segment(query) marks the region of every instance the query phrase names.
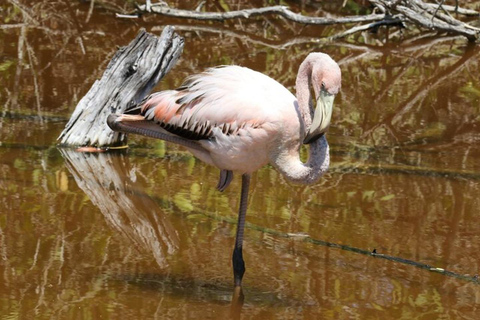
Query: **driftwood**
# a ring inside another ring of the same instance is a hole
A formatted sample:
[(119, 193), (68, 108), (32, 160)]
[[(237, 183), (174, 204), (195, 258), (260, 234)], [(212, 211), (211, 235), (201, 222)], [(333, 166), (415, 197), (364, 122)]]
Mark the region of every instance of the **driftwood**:
[(181, 54), (184, 43), (183, 39), (176, 34), (173, 27), (166, 26), (160, 38), (141, 29), (137, 36), (129, 45), (118, 50), (110, 62), (101, 79), (95, 82), (87, 94), (81, 99), (62, 133), (59, 135), (60, 146), (81, 147), (87, 146), (100, 147), (124, 145), (126, 141), (126, 135), (111, 130), (106, 123), (107, 116), (113, 113), (122, 113), (128, 105), (137, 103), (143, 99), (173, 66)]

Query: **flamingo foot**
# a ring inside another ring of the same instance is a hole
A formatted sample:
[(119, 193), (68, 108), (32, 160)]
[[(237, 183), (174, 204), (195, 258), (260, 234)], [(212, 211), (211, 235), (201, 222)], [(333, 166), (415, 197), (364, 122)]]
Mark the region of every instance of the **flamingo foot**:
[(245, 272), (245, 263), (243, 259), (242, 248), (243, 247), (235, 247), (234, 249), (232, 258), (234, 275), (234, 281), (235, 287), (241, 287), (243, 276)]

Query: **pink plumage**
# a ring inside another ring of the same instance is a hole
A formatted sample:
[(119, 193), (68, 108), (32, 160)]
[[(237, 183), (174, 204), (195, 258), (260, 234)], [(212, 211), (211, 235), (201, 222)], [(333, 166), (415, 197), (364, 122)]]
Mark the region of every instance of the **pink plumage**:
[[(169, 90), (152, 94), (147, 98), (129, 114), (108, 116), (108, 124), (113, 130), (128, 133), (137, 133), (183, 145), (202, 161), (221, 169), (220, 180), (217, 187), (221, 192), (228, 186), (233, 177), (233, 171), (242, 174), (242, 193), (239, 214), (239, 221), (233, 258), (235, 285), (240, 286), (245, 269), (241, 252), (250, 174), (269, 162), (290, 181), (305, 184), (313, 183), (325, 173), (329, 165), (329, 149), (325, 134), (331, 119), (334, 96), (339, 92), (341, 83), (341, 72), (336, 62), (324, 53), (310, 53), (300, 66), (296, 82), (297, 98), (272, 78), (250, 69), (238, 66), (225, 66), (209, 69), (202, 73), (187, 78), (183, 85), (175, 90)], [(308, 143), (310, 152), (308, 161), (304, 163), (300, 160), (299, 151), (303, 143)]]

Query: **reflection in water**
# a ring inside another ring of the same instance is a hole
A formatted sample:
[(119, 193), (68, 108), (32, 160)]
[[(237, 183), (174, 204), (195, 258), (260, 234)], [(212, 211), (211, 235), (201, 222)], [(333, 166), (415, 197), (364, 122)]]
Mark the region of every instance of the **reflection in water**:
[(243, 290), (241, 286), (235, 286), (234, 289), (231, 306), (231, 311), (230, 316), (234, 319), (240, 319), (241, 311), (242, 308), (244, 303), (244, 298)]
[[(163, 268), (167, 266), (167, 255), (172, 254), (178, 247), (179, 238), (177, 232), (169, 221), (166, 215), (161, 212), (157, 203), (150, 197), (141, 191), (141, 185), (136, 184), (135, 168), (130, 168), (127, 158), (121, 153), (87, 153), (63, 148), (59, 150), (66, 161), (65, 164), (79, 186), (88, 196), (94, 205), (99, 208), (108, 224), (114, 229), (134, 243), (138, 249), (151, 253), (159, 266)], [(214, 292), (213, 299), (217, 299), (226, 288), (212, 287), (213, 291), (208, 289), (208, 286), (197, 286), (194, 281), (178, 279), (173, 282), (161, 276), (155, 276), (151, 279), (137, 278), (132, 280), (138, 282), (150, 283), (160, 281), (164, 285), (178, 290), (172, 292), (185, 294), (185, 290), (201, 291), (200, 296), (207, 297)], [(231, 316), (235, 319), (239, 319), (244, 300), (243, 290), (239, 287), (234, 288), (231, 306)]]
[(178, 247), (178, 235), (166, 216), (160, 211), (157, 204), (145, 194), (140, 192), (141, 188), (136, 186), (135, 168), (130, 168), (126, 157), (119, 153), (87, 153), (79, 152), (69, 149), (59, 149), (66, 160), (66, 166), (75, 179), (78, 185), (89, 197), (93, 204), (99, 208), (109, 225), (131, 241), (140, 249), (145, 250), (151, 253), (160, 267), (166, 267), (167, 263), (166, 259), (168, 254), (172, 254)]

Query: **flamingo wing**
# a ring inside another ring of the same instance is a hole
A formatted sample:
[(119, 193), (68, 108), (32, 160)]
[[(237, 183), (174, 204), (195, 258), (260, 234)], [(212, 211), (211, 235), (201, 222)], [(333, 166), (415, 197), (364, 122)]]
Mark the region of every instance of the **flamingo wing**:
[[(222, 170), (244, 173), (251, 173), (269, 162), (272, 154), (286, 148), (295, 148), (300, 140), (301, 126), (296, 98), (283, 86), (269, 77), (247, 68), (236, 66), (216, 67), (188, 78), (177, 90), (168, 90), (152, 94), (137, 106), (128, 111), (128, 115), (113, 116), (109, 124), (114, 130), (142, 134), (181, 144), (189, 149), (197, 158)], [(219, 188), (231, 178), (229, 174), (225, 174)]]
[[(290, 92), (271, 78), (250, 69), (237, 66), (213, 68), (188, 78), (179, 88), (155, 93), (151, 95), (141, 103), (139, 112), (147, 120), (152, 121), (171, 133), (192, 140), (199, 140), (210, 139), (216, 135), (235, 136), (243, 129), (254, 129), (259, 128), (266, 124), (277, 121), (278, 111), (271, 104), (278, 100), (278, 94), (287, 96), (292, 99)], [(273, 91), (274, 101), (266, 101), (265, 95)]]

